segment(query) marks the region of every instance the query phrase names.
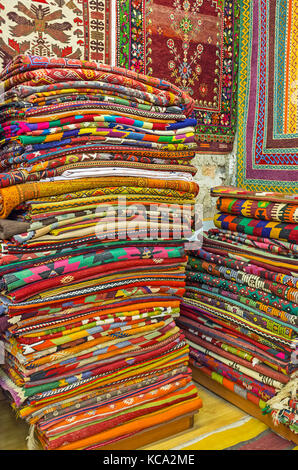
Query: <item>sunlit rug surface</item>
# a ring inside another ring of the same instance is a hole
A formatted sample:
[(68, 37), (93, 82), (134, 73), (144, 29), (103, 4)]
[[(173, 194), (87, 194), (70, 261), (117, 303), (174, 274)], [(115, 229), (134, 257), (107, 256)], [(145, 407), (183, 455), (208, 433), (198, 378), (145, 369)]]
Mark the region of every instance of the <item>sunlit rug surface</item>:
[(200, 436), (187, 444), (189, 445), (184, 445), (183, 450), (297, 450), (298, 448), (294, 443), (283, 438), (271, 430), (268, 426), (254, 418), (250, 417), (246, 417), (228, 426), (223, 427), (213, 432)]

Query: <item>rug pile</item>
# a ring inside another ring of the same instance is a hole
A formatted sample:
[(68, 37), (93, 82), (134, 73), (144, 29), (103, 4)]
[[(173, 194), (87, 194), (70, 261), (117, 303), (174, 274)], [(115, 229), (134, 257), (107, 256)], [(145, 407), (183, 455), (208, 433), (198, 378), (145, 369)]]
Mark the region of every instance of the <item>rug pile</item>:
[[(198, 187), (193, 178), (195, 170), (192, 164), (195, 120), (188, 118), (193, 108), (193, 100), (178, 88), (164, 81), (122, 69), (80, 60), (21, 55), (14, 58), (2, 73), (1, 134), (0, 217), (1, 255), (0, 259), (1, 307), (0, 325), (5, 347), (5, 362), (0, 372), (0, 384), (18, 415), (30, 424), (28, 446), (32, 449), (41, 444), (44, 449), (96, 449), (198, 410), (202, 406), (188, 368), (189, 348), (181, 331), (175, 324), (185, 286), (185, 267), (187, 259), (184, 243), (193, 233), (192, 214)], [(186, 204), (189, 208), (178, 221), (177, 209)]]
[(187, 284), (178, 325), (183, 328), (190, 347), (191, 363), (215, 381), (259, 407), (265, 413), (271, 413), (274, 423), (283, 423), (296, 434), (298, 430), (297, 413), (298, 365), (297, 361), (298, 305), (298, 266), (297, 257), (298, 211), (297, 196), (278, 193), (260, 193), (229, 187), (218, 187), (211, 190), (212, 195), (217, 198), (218, 213), (214, 216), (214, 228), (205, 233), (202, 248), (192, 252), (189, 257), (186, 276)]

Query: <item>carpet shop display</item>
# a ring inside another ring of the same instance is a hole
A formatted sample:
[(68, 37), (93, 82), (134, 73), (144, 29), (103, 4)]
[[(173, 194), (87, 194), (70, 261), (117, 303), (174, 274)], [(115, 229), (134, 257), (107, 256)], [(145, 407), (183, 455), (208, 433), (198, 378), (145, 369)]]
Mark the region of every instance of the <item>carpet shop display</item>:
[(232, 151), (236, 129), (237, 115), (238, 56), (239, 44), (239, 0), (212, 1), (208, 0), (141, 0), (137, 2), (132, 0), (117, 0), (116, 39), (116, 62), (119, 66), (164, 79), (180, 87), (194, 99), (194, 116), (197, 120), (196, 132), (197, 152), (207, 154), (225, 154)]
[(219, 383), (223, 387), (253, 404), (265, 415), (271, 416), (272, 428), (281, 423), (296, 436), (298, 432), (297, 407), (298, 377), (297, 345), (298, 327), (298, 263), (297, 256), (298, 212), (297, 195), (265, 192), (259, 193), (231, 187), (216, 187), (211, 190), (211, 195), (217, 198), (217, 212), (214, 217), (214, 228), (204, 233), (202, 248), (189, 254), (186, 276), (186, 290), (182, 304), (178, 325), (183, 329), (190, 346), (191, 365), (202, 374)]
[(278, 191), (288, 193), (297, 193), (298, 143), (297, 56), (297, 36), (298, 32), (297, 9), (297, 2), (290, 0), (241, 0), (239, 62), (237, 153), (237, 168), (236, 185), (251, 191)]
[[(2, 88), (0, 138), (0, 229), (2, 253), (0, 259), (0, 323), (5, 351), (5, 363), (0, 370), (0, 384), (17, 415), (30, 425), (28, 447), (50, 449), (99, 449), (170, 421), (175, 433), (174, 419), (196, 413), (202, 404), (192, 380), (189, 365), (189, 347), (182, 332), (175, 322), (179, 315), (181, 299), (185, 291), (186, 241), (194, 234), (193, 217), (195, 198), (199, 189), (193, 178), (196, 171), (190, 162), (194, 156), (196, 121), (189, 117), (193, 109), (193, 99), (169, 82), (123, 69), (75, 59), (20, 55), (10, 62), (1, 74)], [(190, 207), (178, 221), (177, 210), (185, 206)]]

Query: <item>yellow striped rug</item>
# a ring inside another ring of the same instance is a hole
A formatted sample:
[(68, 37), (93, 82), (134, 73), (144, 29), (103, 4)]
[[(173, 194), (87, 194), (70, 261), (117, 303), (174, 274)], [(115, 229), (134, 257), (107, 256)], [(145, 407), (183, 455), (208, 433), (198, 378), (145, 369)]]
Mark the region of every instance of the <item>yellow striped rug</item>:
[(220, 428), (213, 432), (202, 435), (176, 448), (183, 450), (298, 450), (298, 446), (292, 442), (285, 439), (274, 432), (270, 428), (260, 421), (251, 417), (246, 417), (230, 425)]

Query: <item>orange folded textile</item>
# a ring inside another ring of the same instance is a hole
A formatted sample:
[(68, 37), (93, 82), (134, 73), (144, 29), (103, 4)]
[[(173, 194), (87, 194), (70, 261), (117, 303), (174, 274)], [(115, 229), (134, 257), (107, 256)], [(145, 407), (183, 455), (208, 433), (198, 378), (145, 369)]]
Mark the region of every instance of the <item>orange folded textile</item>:
[(142, 418), (137, 419), (116, 427), (107, 431), (90, 436), (87, 438), (57, 448), (57, 450), (82, 450), (94, 444), (116, 438), (129, 433), (136, 434), (136, 433), (154, 426), (168, 422), (176, 418), (196, 411), (202, 407), (202, 400), (199, 398), (193, 398), (184, 402), (168, 407), (163, 411), (150, 414)]
[(0, 193), (0, 218), (7, 218), (14, 208), (25, 201), (42, 197), (57, 195), (80, 190), (105, 187), (126, 186), (135, 186), (153, 188), (173, 189), (191, 193), (196, 196), (198, 192), (198, 183), (179, 180), (164, 180), (156, 178), (134, 177), (128, 177), (108, 177), (86, 178), (63, 181), (39, 182), (28, 183), (1, 188)]

